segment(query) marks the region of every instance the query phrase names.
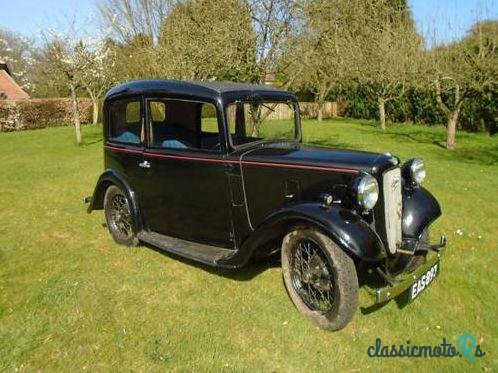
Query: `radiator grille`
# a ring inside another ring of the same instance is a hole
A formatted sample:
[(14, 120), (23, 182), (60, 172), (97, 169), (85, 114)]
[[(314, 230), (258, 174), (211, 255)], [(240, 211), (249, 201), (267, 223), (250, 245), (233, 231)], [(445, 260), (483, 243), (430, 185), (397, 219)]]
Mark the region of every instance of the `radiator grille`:
[(402, 240), (401, 222), (402, 216), (401, 178), (400, 172), (400, 168), (395, 168), (384, 173), (383, 180), (383, 190), (385, 213), (386, 238), (389, 252), (393, 254), (396, 252), (398, 246)]

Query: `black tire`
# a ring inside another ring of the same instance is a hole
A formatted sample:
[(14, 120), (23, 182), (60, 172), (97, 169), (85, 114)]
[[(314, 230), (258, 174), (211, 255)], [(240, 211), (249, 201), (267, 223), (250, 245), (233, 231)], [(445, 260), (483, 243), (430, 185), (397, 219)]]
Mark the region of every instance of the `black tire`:
[(129, 205), (129, 202), (126, 196), (120, 188), (115, 185), (111, 185), (106, 191), (104, 199), (104, 208), (107, 226), (114, 240), (119, 244), (127, 246), (134, 246), (138, 245), (139, 241), (136, 235), (136, 231), (134, 222)]
[[(359, 287), (356, 270), (353, 260), (327, 236), (312, 228), (297, 228), (286, 235), (283, 240), (281, 252), (283, 279), (288, 293), (295, 306), (303, 315), (320, 328), (328, 330), (339, 330), (343, 328), (352, 320), (357, 308)], [(305, 249), (308, 242), (313, 250)]]

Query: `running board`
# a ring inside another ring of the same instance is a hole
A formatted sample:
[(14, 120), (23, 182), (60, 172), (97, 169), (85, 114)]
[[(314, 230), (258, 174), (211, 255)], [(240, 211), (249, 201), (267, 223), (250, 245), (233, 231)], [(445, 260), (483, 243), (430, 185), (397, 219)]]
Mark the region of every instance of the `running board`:
[(142, 241), (160, 249), (180, 256), (212, 266), (219, 267), (227, 267), (232, 268), (235, 267), (226, 262), (238, 251), (229, 249), (206, 245), (176, 238), (149, 231), (142, 231), (137, 234), (140, 241)]

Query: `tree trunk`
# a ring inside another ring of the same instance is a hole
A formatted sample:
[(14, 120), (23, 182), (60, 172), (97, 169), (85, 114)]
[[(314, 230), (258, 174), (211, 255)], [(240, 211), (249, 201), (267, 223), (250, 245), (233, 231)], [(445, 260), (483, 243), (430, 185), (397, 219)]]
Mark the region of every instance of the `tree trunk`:
[(456, 122), (454, 117), (453, 115), (448, 118), (447, 125), (447, 131), (446, 148), (451, 150), (455, 148), (455, 144), (456, 126)]
[(254, 137), (259, 137), (260, 129), (261, 124), (263, 119), (261, 110), (262, 110), (261, 106), (256, 104), (254, 104), (250, 106), (250, 108), (249, 113), (251, 118), (252, 124), (252, 132), (251, 136)]
[(449, 116), (448, 114), (447, 121), (447, 131), (446, 148), (452, 150), (455, 148), (456, 142), (456, 133), (457, 127), (460, 108), (460, 104), (458, 104), (454, 111), (453, 110)]
[(81, 128), (80, 118), (79, 115), (78, 102), (76, 94), (76, 87), (72, 83), (70, 87), (71, 91), (71, 95), (73, 111), (73, 119), (75, 127), (76, 139), (77, 144), (80, 145), (82, 141)]
[(378, 97), (378, 102), (379, 116), (381, 129), (384, 130), (386, 129), (386, 125), (385, 106), (385, 100), (386, 99)]
[(98, 120), (98, 115), (99, 109), (98, 104), (98, 100), (94, 98), (92, 98), (93, 114), (92, 122), (94, 125), (97, 124)]
[(98, 100), (95, 94), (88, 88), (87, 89), (88, 95), (90, 96), (92, 103), (93, 114), (92, 119), (92, 124), (97, 124), (98, 120), (98, 109), (99, 111), (98, 104)]
[(447, 121), (447, 129), (446, 148), (451, 150), (455, 148), (456, 142), (456, 135), (459, 113), (464, 100), (466, 96), (466, 92), (465, 91), (462, 97), (460, 94), (460, 86), (457, 84), (455, 84), (455, 91), (454, 95), (455, 107), (453, 111), (443, 102), (440, 81), (436, 80), (435, 84), (436, 92), (436, 101), (441, 111), (446, 115)]
[(321, 101), (320, 101), (316, 104), (318, 104), (317, 111), (317, 121), (321, 122), (323, 118), (323, 109), (324, 103)]
[(318, 92), (315, 97), (315, 101), (317, 105), (317, 121), (321, 122), (323, 119), (323, 114), (325, 102), (327, 96), (330, 91), (330, 88), (324, 87), (323, 87), (318, 90)]
[(252, 124), (252, 131), (251, 136), (254, 137), (259, 137), (260, 135), (260, 129), (261, 121), (257, 119), (254, 118)]

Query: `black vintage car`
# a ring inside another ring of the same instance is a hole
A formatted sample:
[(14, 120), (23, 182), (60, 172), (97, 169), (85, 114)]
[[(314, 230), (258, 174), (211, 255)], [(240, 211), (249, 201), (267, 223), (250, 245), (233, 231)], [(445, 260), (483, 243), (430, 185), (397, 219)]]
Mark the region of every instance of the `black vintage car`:
[(238, 268), (247, 264), (251, 259), (280, 252), (283, 277), (288, 293), (298, 310), (321, 328), (335, 330), (342, 328), (351, 320), (357, 308), (359, 286), (364, 284), (376, 303), (382, 303), (403, 294), (413, 299), (430, 284), (439, 271), (439, 260), (445, 241), (443, 236), (438, 244), (429, 244), (429, 225), (442, 214), (438, 202), (421, 184), (425, 177), (424, 162), (417, 157), (403, 164), (390, 153), (380, 154), (302, 145), (298, 101), (293, 93), (264, 86), (237, 83), (148, 80), (130, 82), (117, 86), (107, 93), (104, 104), (104, 148), (105, 170), (99, 179), (92, 197), (86, 197), (90, 211), (104, 209), (108, 228), (116, 243), (132, 246), (143, 242), (183, 257), (217, 267)]

